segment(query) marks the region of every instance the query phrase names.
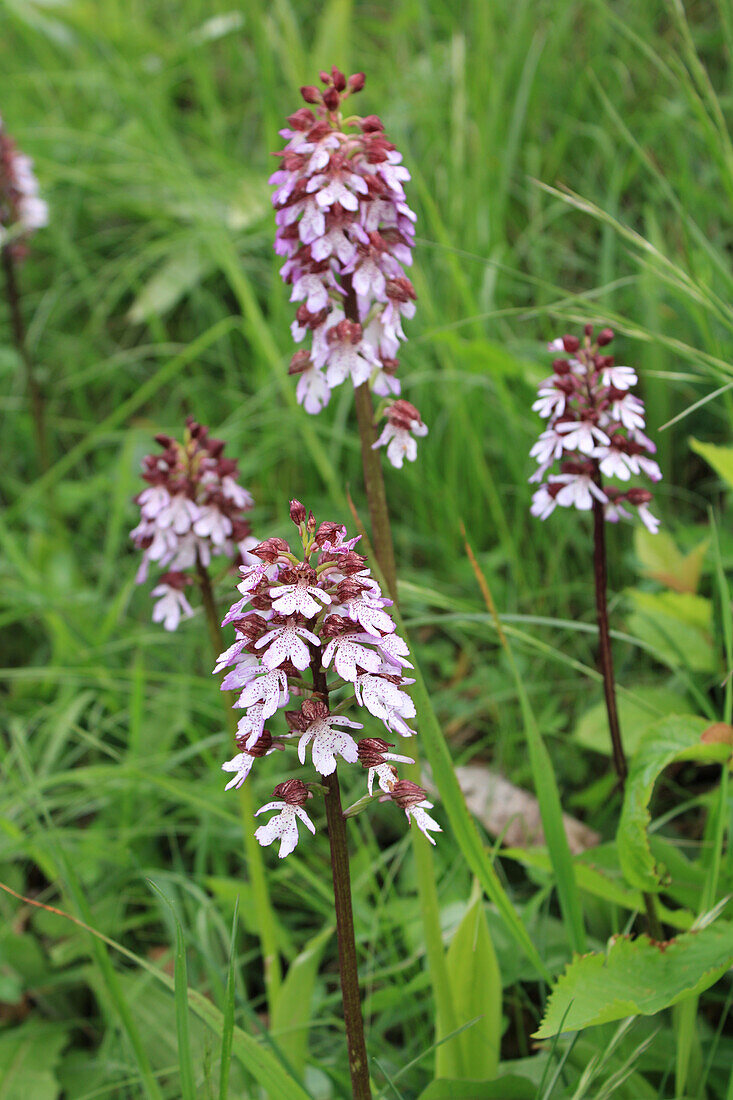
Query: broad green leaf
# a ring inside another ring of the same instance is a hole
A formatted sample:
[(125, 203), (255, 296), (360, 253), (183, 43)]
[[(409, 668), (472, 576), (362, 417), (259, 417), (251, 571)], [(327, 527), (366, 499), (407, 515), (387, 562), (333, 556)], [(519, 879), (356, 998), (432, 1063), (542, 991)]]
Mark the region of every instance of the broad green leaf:
[(684, 933), (666, 943), (655, 943), (646, 936), (614, 938), (606, 952), (576, 957), (557, 981), (551, 993), (543, 1020), (534, 1038), (546, 1039), (560, 1032), (570, 1032), (635, 1015), (653, 1015), (689, 996), (709, 988), (733, 964), (733, 924), (719, 921), (704, 928)]
[[(436, 1052), (436, 1074), (441, 1077), (480, 1079), (493, 1079), (498, 1069), (501, 1032), (502, 985), (498, 963), (486, 920), (481, 893), (477, 891), (454, 935), (447, 953), (447, 968), (452, 991), (456, 1027), (463, 1027), (471, 1021), (475, 1021), (453, 1038), (439, 1045)], [(444, 1022), (438, 1020), (438, 1040), (448, 1032)]]
[(726, 760), (731, 752), (730, 744), (719, 741), (704, 741), (700, 739), (711, 726), (705, 719), (691, 716), (670, 716), (662, 720), (650, 731), (634, 757), (626, 785), (624, 800), (617, 838), (619, 857), (624, 874), (630, 885), (644, 891), (655, 892), (659, 889), (665, 871), (655, 865), (647, 835), (650, 818), (649, 805), (656, 780), (665, 767), (676, 761), (693, 760), (709, 763)]
[(334, 933), (333, 926), (328, 926), (311, 940), (290, 966), (274, 1003), (270, 1031), (296, 1075), (301, 1079), (306, 1066), (308, 1037), (314, 988), (323, 949)]
[(703, 562), (710, 542), (707, 538), (686, 554), (680, 551), (669, 533), (663, 529), (653, 534), (641, 525), (637, 525), (634, 539), (636, 555), (639, 559), (642, 572), (677, 592), (697, 593)]
[(490, 1081), (478, 1080), (438, 1079), (431, 1082), (417, 1100), (535, 1100), (538, 1086), (526, 1078), (508, 1075)]
[(726, 483), (729, 488), (733, 488), (733, 448), (706, 443), (690, 438), (690, 445), (691, 449), (706, 460)]
[[(684, 714), (692, 711), (683, 695), (669, 688), (639, 686), (635, 694), (628, 691), (618, 697), (617, 703), (625, 751), (630, 758), (644, 739), (647, 730), (658, 722), (661, 716), (671, 713)], [(587, 710), (576, 725), (573, 736), (583, 746), (611, 757), (611, 745), (606, 707), (604, 701), (599, 701)]]
[(649, 593), (634, 589), (626, 591), (633, 608), (628, 624), (630, 633), (637, 636), (657, 653), (660, 659), (673, 668), (687, 667), (692, 670), (708, 672), (716, 669), (716, 657), (712, 639), (713, 613), (712, 602), (706, 598), (688, 593), (671, 592)]
[(68, 1032), (57, 1025), (42, 1023), (29, 1019), (18, 1027), (0, 1033), (0, 1097), (5, 1100), (56, 1100), (60, 1094), (60, 1085), (54, 1073), (62, 1050), (69, 1038)]

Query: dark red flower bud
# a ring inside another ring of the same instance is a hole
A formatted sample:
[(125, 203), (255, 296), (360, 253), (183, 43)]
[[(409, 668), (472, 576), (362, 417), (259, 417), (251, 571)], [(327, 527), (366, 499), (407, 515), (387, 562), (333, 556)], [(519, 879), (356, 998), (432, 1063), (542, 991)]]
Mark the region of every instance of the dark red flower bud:
[(626, 493), (626, 498), (631, 505), (638, 506), (644, 504), (648, 504), (653, 498), (653, 494), (647, 490), (639, 487), (631, 487)]
[(386, 414), (388, 422), (397, 428), (409, 431), (415, 427), (421, 425), (422, 421), (418, 410), (415, 406), (403, 399), (397, 399), (388, 409)]
[(570, 365), (567, 359), (560, 358), (556, 358), (552, 364), (554, 372), (559, 375), (563, 376), (568, 374), (571, 369)]
[(300, 349), (293, 354), (288, 370), (289, 375), (296, 375), (308, 370), (312, 363), (310, 353), (305, 349)]
[(287, 117), (286, 121), (291, 128), (300, 131), (308, 131), (315, 121), (313, 113), (306, 107), (302, 107), (291, 115)]
[(360, 123), (362, 131), (365, 133), (372, 133), (382, 131), (384, 130), (384, 126), (380, 118), (376, 115), (370, 115), (363, 118)]
[(333, 111), (338, 109), (340, 102), (340, 96), (335, 87), (329, 87), (323, 94), (323, 101), (325, 105), (329, 110)]
[(284, 539), (277, 537), (273, 537), (263, 541), (249, 552), (263, 561), (273, 565), (282, 554), (290, 553), (290, 548), (288, 543)]
[(294, 524), (298, 526), (305, 522), (307, 514), (305, 508), (302, 503), (294, 499), (290, 501), (290, 517)]
[(327, 72), (322, 69), (319, 73), (319, 77), (322, 82), (327, 85), (331, 83), (331, 75)]
[(246, 748), (246, 744), (249, 734), (236, 737), (236, 743), (239, 750), (255, 758), (260, 758), (264, 757), (272, 746), (272, 736), (269, 730), (265, 729), (257, 740), (250, 748)]
[(309, 698), (304, 700), (301, 706), (301, 712), (303, 716), (307, 721), (309, 725), (318, 721), (322, 721), (329, 716), (330, 712), (326, 703), (321, 700), (314, 698)]
[(319, 104), (322, 102), (322, 93), (316, 86), (302, 86), (300, 89), (300, 93), (306, 103)]
[(593, 331), (593, 327), (591, 323), (586, 323), (584, 327), (584, 333), (586, 337), (592, 337)]
[(614, 332), (609, 328), (604, 328), (599, 334), (597, 340), (597, 344), (602, 347), (610, 343), (614, 338)]
[(290, 805), (297, 806), (303, 806), (311, 795), (311, 793), (305, 783), (298, 779), (289, 779), (277, 785), (273, 790), (273, 794), (276, 799), (281, 799)]
[(339, 93), (345, 90), (347, 86), (347, 81), (345, 75), (333, 65), (331, 72), (332, 81), (334, 86)]
[(566, 335), (562, 337), (564, 347), (567, 352), (572, 354), (578, 350), (580, 346), (580, 341), (575, 335)]
[(188, 585), (193, 584), (193, 579), (183, 572), (175, 571), (170, 571), (160, 576), (159, 583), (167, 585), (172, 588), (181, 591)]
[(365, 74), (361, 71), (350, 76), (348, 80), (348, 86), (352, 93), (357, 93), (361, 91), (365, 84)]
[(390, 796), (393, 801), (402, 809), (419, 804), (426, 799), (427, 795), (426, 791), (418, 785), (408, 780), (399, 780), (392, 789)]
[(376, 767), (384, 763), (384, 755), (390, 748), (394, 747), (394, 743), (388, 743), (381, 738), (364, 738), (359, 741), (357, 746), (358, 758), (361, 763), (365, 768)]

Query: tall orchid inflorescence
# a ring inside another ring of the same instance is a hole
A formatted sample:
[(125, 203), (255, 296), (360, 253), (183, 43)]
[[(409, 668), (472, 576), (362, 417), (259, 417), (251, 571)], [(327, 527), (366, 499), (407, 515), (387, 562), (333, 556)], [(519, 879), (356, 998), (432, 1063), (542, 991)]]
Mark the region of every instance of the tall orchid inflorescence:
[(183, 444), (163, 433), (155, 437), (163, 452), (144, 457), (142, 477), (149, 485), (135, 499), (141, 510), (140, 522), (130, 536), (144, 555), (135, 580), (140, 584), (146, 580), (150, 562), (166, 570), (151, 593), (157, 599), (152, 616), (154, 622), (162, 622), (166, 630), (175, 630), (182, 618), (188, 618), (194, 613), (183, 592), (193, 581), (192, 571), (207, 567), (213, 557), (222, 556), (231, 559), (234, 566), (250, 560), (247, 553), (257, 542), (244, 515), (253, 505), (253, 497), (238, 484), (238, 467), (236, 461), (223, 456), (225, 442), (208, 437), (208, 429), (189, 417), (186, 422)]
[(18, 151), (14, 142), (7, 134), (0, 117), (0, 246), (5, 246), (6, 239), (14, 260), (19, 260), (24, 257), (27, 237), (32, 233), (48, 223), (48, 205), (40, 198), (38, 183), (33, 170), (33, 163), (30, 157)]
[[(250, 551), (259, 564), (241, 568), (240, 598), (230, 609), (222, 624), (234, 624), (238, 640), (220, 656), (215, 672), (229, 668), (220, 687), (241, 692), (234, 706), (245, 711), (238, 724), (237, 755), (222, 768), (235, 774), (226, 787), (238, 787), (247, 779), (255, 759), (292, 744), (302, 766), (309, 750), (314, 769), (324, 777), (335, 775), (338, 756), (348, 764), (359, 764), (368, 771), (367, 789), (371, 795), (375, 778), (385, 798), (394, 801), (433, 843), (429, 830), (441, 831), (426, 811), (433, 807), (420, 786), (398, 778), (394, 762), (412, 763), (412, 758), (389, 752), (395, 745), (377, 736), (356, 740), (351, 731), (362, 730), (362, 724), (342, 715), (345, 705), (353, 702), (381, 721), (388, 732), (409, 738), (414, 732), (407, 722), (415, 716), (414, 704), (403, 688), (413, 682), (403, 674), (410, 667), (408, 647), (385, 608), (391, 605), (370, 573), (366, 559), (353, 549), (360, 538), (346, 539), (346, 528), (334, 522), (317, 523), (300, 502), (292, 501), (289, 514), (299, 530), (300, 546), (297, 555), (283, 538), (269, 538)], [(257, 812), (279, 811), (254, 834), (263, 846), (280, 839), (280, 858), (292, 852), (298, 841), (297, 820), (315, 831), (304, 807), (312, 792), (308, 783), (293, 777), (277, 785), (274, 799)], [(274, 739), (266, 723), (293, 698), (300, 700), (299, 709), (285, 710), (286, 732)]]
[[(382, 122), (376, 115), (342, 117), (343, 102), (365, 86), (363, 72), (347, 78), (335, 68), (320, 74), (324, 87), (304, 86), (300, 92), (308, 105), (291, 116), (281, 134), (287, 141), (280, 168), (271, 176), (277, 227), (275, 251), (286, 258), (280, 274), (292, 287), (291, 301), (300, 303), (291, 329), (297, 343), (309, 338), (309, 347), (294, 353), (289, 371), (298, 376), (297, 397), (308, 413), (317, 413), (328, 403), (331, 390), (349, 378), (356, 388), (366, 384), (383, 399), (380, 411), (390, 421), (390, 409), (402, 390), (397, 375), (399, 342), (405, 339), (401, 319), (414, 316), (416, 293), (403, 268), (412, 264), (415, 216), (406, 201), (403, 184), (410, 177), (400, 154), (385, 135)], [(382, 437), (375, 446), (389, 442), (388, 457), (395, 467), (416, 457), (415, 437), (428, 432), (414, 406), (409, 426)]]
[[(633, 476), (645, 475), (654, 483), (662, 477), (658, 464), (650, 456), (657, 448), (645, 434), (645, 410), (643, 401), (631, 392), (638, 380), (633, 368), (615, 365), (614, 357), (604, 351), (615, 335), (610, 329), (603, 329), (594, 340), (592, 325), (585, 325), (583, 339), (568, 334), (551, 342), (548, 347), (557, 356), (553, 361), (553, 375), (541, 383), (537, 399), (532, 408), (549, 421), (530, 453), (538, 461), (538, 468), (529, 481), (543, 483), (533, 496), (531, 512), (544, 521), (558, 505), (591, 511), (594, 500), (602, 504), (606, 521), (633, 518), (632, 508), (651, 533), (657, 532), (659, 521), (648, 509), (653, 495), (645, 488), (626, 485)], [(559, 462), (559, 471), (545, 475)], [(606, 484), (607, 477), (623, 484)]]

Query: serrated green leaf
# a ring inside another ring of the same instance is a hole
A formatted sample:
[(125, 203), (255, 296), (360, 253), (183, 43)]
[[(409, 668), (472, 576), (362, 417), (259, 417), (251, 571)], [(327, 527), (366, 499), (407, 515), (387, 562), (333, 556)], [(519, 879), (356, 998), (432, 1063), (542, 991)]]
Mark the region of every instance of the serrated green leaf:
[(634, 539), (636, 555), (639, 559), (643, 573), (654, 578), (667, 587), (679, 592), (697, 593), (703, 563), (710, 541), (705, 539), (685, 555), (679, 550), (671, 535), (662, 529), (654, 535), (641, 525), (637, 525)]
[(311, 1021), (311, 1007), (315, 983), (324, 946), (334, 934), (333, 926), (329, 926), (313, 937), (290, 966), (274, 1004), (271, 1025), (272, 1034), (296, 1075), (301, 1078), (306, 1068), (308, 1033)]
[[(683, 695), (670, 688), (639, 686), (636, 695), (627, 690), (617, 701), (620, 724), (623, 733), (624, 747), (628, 757), (633, 756), (648, 730), (658, 722), (661, 716), (671, 713), (683, 714), (692, 712)], [(611, 743), (605, 702), (601, 700), (588, 709), (581, 717), (573, 732), (573, 737), (583, 746), (606, 755), (611, 756)]]
[(631, 601), (633, 612), (629, 618), (629, 631), (651, 647), (666, 664), (675, 669), (685, 667), (695, 671), (712, 672), (716, 666), (716, 656), (712, 639), (713, 611), (712, 602), (706, 598), (688, 593), (673, 592), (649, 593), (634, 589), (626, 592)]
[(693, 451), (705, 459), (726, 483), (729, 488), (733, 488), (733, 448), (706, 443), (690, 438), (690, 446)]
[(509, 1075), (491, 1081), (448, 1079), (439, 1079), (431, 1082), (417, 1100), (535, 1100), (537, 1093), (537, 1086), (526, 1078)]
[(717, 922), (701, 930), (684, 933), (672, 941), (657, 944), (644, 935), (637, 938), (617, 937), (606, 952), (579, 957), (569, 964), (553, 988), (542, 1023), (534, 1038), (546, 1039), (560, 1032), (570, 1032), (635, 1015), (652, 1015), (693, 994), (697, 994), (713, 985), (733, 962), (733, 925), (723, 922)]
[[(461, 1027), (475, 1020), (459, 1034), (438, 1046), (436, 1053), (436, 1074), (441, 1077), (482, 1080), (494, 1078), (498, 1068), (501, 1031), (502, 984), (498, 963), (485, 916), (481, 895), (477, 893), (454, 935), (447, 953), (447, 969), (452, 992), (456, 1026)], [(445, 1022), (438, 1019), (438, 1040), (446, 1033)]]
[(617, 835), (619, 857), (624, 874), (629, 884), (641, 890), (655, 892), (659, 889), (664, 873), (663, 869), (655, 864), (649, 844), (647, 829), (650, 822), (649, 806), (655, 782), (663, 770), (671, 763), (684, 760), (697, 760), (708, 763), (727, 760), (731, 750), (730, 745), (718, 742), (703, 743), (700, 738), (710, 724), (706, 719), (683, 715), (664, 718), (650, 731), (634, 757), (626, 784), (623, 807)]

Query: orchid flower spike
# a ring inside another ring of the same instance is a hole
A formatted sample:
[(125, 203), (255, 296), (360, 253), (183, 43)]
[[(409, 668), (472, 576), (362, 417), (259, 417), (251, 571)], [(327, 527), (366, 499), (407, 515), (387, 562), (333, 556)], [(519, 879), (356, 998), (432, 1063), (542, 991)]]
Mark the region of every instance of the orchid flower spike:
[[(368, 770), (367, 785), (371, 796), (375, 778), (385, 796), (397, 789), (401, 807), (433, 843), (428, 831), (440, 828), (427, 814), (424, 791), (419, 800), (405, 801), (409, 789), (402, 787), (394, 764), (414, 762), (412, 758), (388, 751), (395, 745), (376, 736), (355, 740), (364, 723), (342, 713), (349, 704), (361, 709), (364, 720), (381, 722), (385, 729), (409, 738), (415, 733), (406, 722), (415, 717), (415, 707), (405, 688), (413, 682), (402, 673), (411, 666), (407, 643), (398, 633), (388, 609), (391, 605), (372, 576), (365, 558), (355, 550), (359, 538), (348, 538), (346, 528), (334, 522), (318, 523), (299, 501), (291, 501), (290, 516), (297, 529), (300, 546), (294, 549), (283, 538), (273, 537), (251, 548), (253, 564), (240, 567), (239, 598), (223, 620), (235, 628), (236, 640), (219, 658), (215, 672), (228, 669), (221, 689), (241, 691), (233, 706), (244, 712), (238, 722), (237, 755), (221, 766), (233, 775), (226, 789), (243, 785), (257, 760), (291, 746), (302, 768), (311, 764), (320, 778), (332, 776), (339, 766), (360, 765)], [(302, 807), (312, 791), (304, 780), (293, 778), (275, 789), (276, 802), (267, 803), (258, 813), (276, 809), (279, 813), (254, 833), (264, 846), (279, 838), (281, 857), (293, 851), (298, 841), (297, 818), (313, 832), (313, 826)], [(283, 709), (287, 730), (275, 742), (268, 727)], [(286, 710), (291, 699), (297, 700), (298, 709)]]
[(162, 622), (165, 630), (174, 631), (182, 619), (190, 618), (193, 612), (183, 593), (186, 586), (191, 584), (198, 564), (206, 568), (217, 555), (229, 558), (235, 566), (250, 561), (249, 549), (256, 544), (244, 515), (254, 504), (250, 494), (239, 485), (237, 462), (223, 456), (225, 442), (209, 437), (208, 430), (189, 417), (182, 444), (166, 434), (155, 437), (163, 452), (144, 457), (142, 476), (148, 486), (134, 499), (140, 508), (140, 522), (130, 534), (135, 546), (143, 551), (136, 582), (144, 583), (151, 563), (167, 570), (151, 593), (158, 599), (153, 611), (153, 622)]
[(653, 495), (646, 488), (628, 485), (632, 477), (645, 476), (653, 483), (662, 479), (660, 468), (652, 456), (657, 448), (645, 433), (645, 409), (643, 401), (631, 391), (639, 379), (634, 368), (616, 365), (614, 357), (605, 351), (615, 335), (606, 327), (594, 338), (592, 325), (586, 325), (582, 339), (570, 334), (553, 340), (547, 347), (553, 355), (553, 375), (542, 382), (533, 409), (548, 423), (529, 453), (539, 465), (529, 481), (540, 484), (532, 498), (531, 513), (544, 521), (558, 507), (574, 507), (582, 512), (592, 510), (595, 501), (602, 505), (606, 521), (633, 520), (635, 516), (654, 534), (660, 522), (648, 509)]
[[(286, 259), (280, 271), (284, 282), (292, 287), (291, 302), (298, 303), (292, 329), (294, 341), (308, 343), (291, 358), (290, 373), (297, 376), (297, 398), (309, 414), (319, 413), (328, 402), (332, 390), (349, 379), (355, 388), (368, 384), (377, 396), (392, 399), (400, 396), (397, 353), (405, 335), (401, 323), (414, 317), (416, 293), (404, 270), (412, 264), (415, 215), (408, 205), (403, 184), (411, 178), (398, 150), (386, 137), (382, 122), (376, 115), (343, 117), (342, 106), (365, 86), (363, 73), (346, 78), (335, 70), (336, 75), (325, 74), (326, 89), (309, 86), (300, 89), (306, 105), (289, 117), (281, 135), (286, 141), (278, 170), (271, 176), (276, 224), (275, 252)], [(414, 461), (416, 445), (413, 437), (407, 446), (397, 442), (387, 450), (393, 465), (401, 468), (404, 455)], [(416, 409), (414, 420), (422, 428), (413, 435), (423, 435), (427, 432)]]

